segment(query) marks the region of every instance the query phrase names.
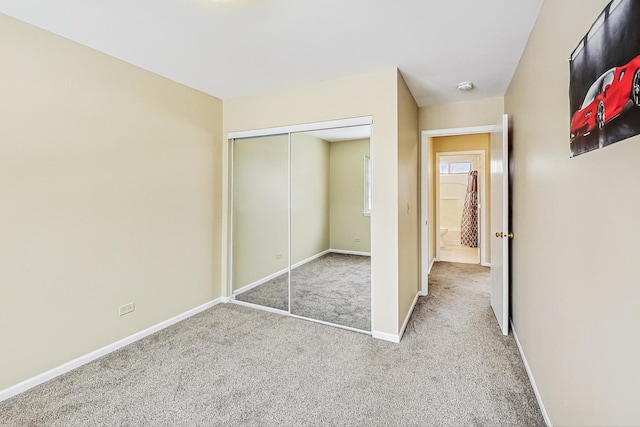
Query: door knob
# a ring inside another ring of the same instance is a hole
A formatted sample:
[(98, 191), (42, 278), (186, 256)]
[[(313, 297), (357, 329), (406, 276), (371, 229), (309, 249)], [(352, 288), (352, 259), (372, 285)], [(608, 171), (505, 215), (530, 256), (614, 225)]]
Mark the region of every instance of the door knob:
[(511, 239), (513, 239), (515, 236), (513, 232), (507, 233), (509, 234), (505, 234), (502, 232), (496, 232), (496, 234), (495, 234), (497, 238), (503, 238), (507, 237)]

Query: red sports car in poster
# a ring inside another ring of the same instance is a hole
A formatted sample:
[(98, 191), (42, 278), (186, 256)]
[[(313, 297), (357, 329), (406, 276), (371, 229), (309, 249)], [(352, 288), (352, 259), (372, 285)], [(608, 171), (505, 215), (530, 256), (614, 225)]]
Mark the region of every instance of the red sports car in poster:
[(635, 106), (640, 106), (640, 54), (628, 63), (611, 69), (602, 74), (590, 87), (580, 107), (573, 115), (571, 120), (570, 137), (572, 142), (579, 137), (589, 135), (595, 129), (602, 129), (613, 119)]

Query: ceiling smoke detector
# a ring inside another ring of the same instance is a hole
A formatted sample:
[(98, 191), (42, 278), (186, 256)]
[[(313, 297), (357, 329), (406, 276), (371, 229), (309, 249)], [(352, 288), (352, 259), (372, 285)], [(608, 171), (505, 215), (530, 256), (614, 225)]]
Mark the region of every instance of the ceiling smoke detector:
[(469, 91), (473, 89), (474, 87), (473, 83), (469, 81), (467, 82), (462, 82), (457, 85), (457, 88), (462, 91)]

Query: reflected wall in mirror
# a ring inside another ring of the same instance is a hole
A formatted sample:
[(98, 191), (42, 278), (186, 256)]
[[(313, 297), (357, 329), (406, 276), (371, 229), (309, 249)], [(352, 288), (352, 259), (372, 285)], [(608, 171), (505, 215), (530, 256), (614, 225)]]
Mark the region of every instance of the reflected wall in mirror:
[(292, 257), (291, 282), (291, 314), (366, 331), (371, 330), (371, 273), (370, 250), (370, 218), (367, 209), (368, 188), (366, 180), (369, 175), (370, 126), (352, 127), (291, 134), (291, 253)]
[(232, 267), (232, 291), (236, 300), (247, 302), (289, 312), (289, 135), (278, 135), (266, 137), (239, 139), (233, 141)]

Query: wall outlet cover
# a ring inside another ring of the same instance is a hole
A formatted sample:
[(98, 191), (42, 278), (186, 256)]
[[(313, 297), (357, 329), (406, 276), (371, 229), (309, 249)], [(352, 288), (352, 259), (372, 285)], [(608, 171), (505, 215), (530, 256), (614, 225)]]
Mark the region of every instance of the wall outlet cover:
[(118, 312), (120, 317), (121, 316), (130, 313), (134, 311), (135, 311), (135, 302), (130, 302), (132, 303), (125, 304), (119, 307)]

